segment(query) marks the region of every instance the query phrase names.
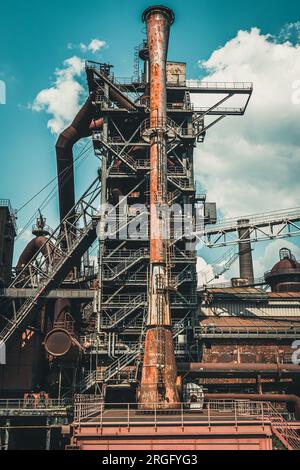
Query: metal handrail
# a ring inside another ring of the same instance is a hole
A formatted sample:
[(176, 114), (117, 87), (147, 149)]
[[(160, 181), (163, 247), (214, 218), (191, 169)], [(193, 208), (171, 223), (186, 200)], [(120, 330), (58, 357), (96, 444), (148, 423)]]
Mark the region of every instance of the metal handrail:
[(25, 410), (27, 411), (32, 410), (36, 411), (40, 410), (42, 411), (46, 410), (65, 409), (73, 404), (69, 401), (56, 399), (46, 398), (44, 399), (42, 406), (38, 396), (32, 402), (27, 399), (0, 399), (0, 413), (6, 410), (15, 410), (13, 411), (20, 410)]
[[(160, 403), (149, 404), (117, 403), (110, 404), (106, 402), (104, 407), (102, 399), (95, 399), (94, 403), (85, 402), (84, 397), (75, 404), (75, 423), (78, 424), (84, 421), (85, 417), (82, 413), (82, 409), (86, 410), (89, 404), (93, 411), (97, 410), (98, 413), (92, 417), (92, 422), (102, 427), (111, 425), (111, 424), (130, 427), (145, 424), (157, 426), (169, 425), (182, 427), (190, 425), (201, 424), (219, 425), (231, 419), (237, 425), (244, 422), (258, 422), (263, 425), (271, 424), (271, 420), (268, 414), (268, 402), (254, 402), (246, 400), (235, 401), (231, 400), (218, 400), (206, 401), (203, 412), (195, 413), (189, 413), (189, 403), (179, 403), (172, 410), (172, 417), (168, 414), (164, 414), (160, 412), (163, 409)], [(113, 410), (113, 417), (110, 417), (109, 410)], [(138, 411), (142, 409), (142, 413)]]
[(190, 88), (210, 89), (219, 90), (226, 90), (230, 89), (241, 90), (253, 90), (253, 83), (251, 82), (213, 82), (198, 80), (188, 80), (187, 83), (187, 87)]
[[(300, 220), (300, 207), (288, 209), (281, 211), (275, 211), (267, 212), (259, 214), (250, 215), (221, 220), (218, 224), (213, 227), (214, 232), (215, 231), (224, 229), (228, 229), (230, 227), (234, 227), (236, 230), (243, 227), (247, 228), (250, 226), (257, 225), (261, 223), (265, 225), (275, 223), (279, 223), (291, 219), (296, 220)], [(237, 224), (240, 220), (245, 222)]]
[[(241, 107), (216, 107), (210, 111), (213, 113), (219, 113), (217, 112), (226, 113), (241, 113), (243, 112), (243, 108)], [(206, 112), (211, 108), (209, 107), (194, 107), (193, 110), (195, 113), (200, 112), (200, 113), (205, 112)]]
[(199, 327), (195, 327), (195, 334), (202, 336), (210, 336), (212, 337), (218, 335), (232, 335), (243, 336), (247, 335), (256, 336), (262, 336), (260, 335), (269, 336), (273, 335), (280, 336), (293, 336), (298, 337), (300, 334), (300, 327), (298, 328), (291, 327), (287, 328), (269, 327), (255, 327), (257, 326), (249, 327), (219, 327), (212, 325), (211, 326)]
[(11, 201), (8, 199), (0, 199), (0, 207), (5, 207), (8, 209), (11, 219), (11, 221), (14, 227), (16, 232), (17, 232), (16, 215), (16, 211), (12, 208)]

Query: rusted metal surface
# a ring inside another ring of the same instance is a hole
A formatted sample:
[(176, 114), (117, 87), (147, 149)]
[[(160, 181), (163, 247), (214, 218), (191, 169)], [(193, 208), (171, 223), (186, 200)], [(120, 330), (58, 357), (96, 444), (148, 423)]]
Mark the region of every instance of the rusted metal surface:
[(270, 375), (274, 374), (283, 375), (300, 375), (300, 365), (288, 364), (262, 364), (254, 363), (248, 364), (226, 363), (181, 363), (179, 367), (181, 372), (202, 373), (220, 373), (237, 374), (241, 373), (245, 375), (246, 374), (262, 374)]
[(138, 411), (135, 405), (131, 404), (118, 406), (117, 404), (105, 407), (99, 401), (98, 410), (91, 404), (91, 410), (84, 409), (84, 416), (80, 420), (77, 407), (75, 411), (76, 418), (73, 427), (73, 435), (71, 444), (83, 450), (127, 449), (134, 450), (142, 449), (161, 450), (221, 450), (248, 449), (257, 450), (272, 449), (271, 437), (272, 411), (269, 403), (252, 402), (248, 401), (216, 400), (206, 402), (203, 412), (189, 412), (182, 403), (173, 413), (160, 412), (160, 408), (153, 404), (153, 408), (148, 407), (147, 413)]
[(176, 367), (174, 353), (173, 340), (172, 331), (161, 328), (157, 328), (148, 330), (145, 343), (145, 354), (141, 381), (142, 385), (139, 401), (145, 403), (161, 403), (162, 408), (166, 408), (176, 407), (178, 402), (178, 394), (176, 386)]
[(86, 102), (77, 115), (70, 126), (61, 133), (56, 144), (57, 171), (58, 177), (60, 219), (63, 220), (75, 204), (74, 177), (73, 154), (73, 147), (80, 139), (91, 135), (93, 130), (101, 128), (103, 125), (103, 119), (101, 118), (95, 121), (95, 108), (93, 105), (93, 95), (90, 95)]
[(17, 264), (17, 272), (20, 272), (29, 262), (38, 251), (41, 250), (43, 255), (49, 257), (50, 253), (49, 250), (51, 250), (51, 244), (46, 242), (48, 241), (47, 237), (41, 236), (33, 239), (29, 242), (20, 256), (20, 257)]
[(71, 362), (76, 361), (80, 352), (82, 349), (80, 344), (77, 340), (75, 336), (70, 333), (67, 329), (60, 328), (56, 328), (51, 331), (47, 334), (45, 341), (45, 348), (48, 354), (54, 357), (59, 358), (63, 358), (65, 362)]
[(96, 433), (96, 428), (94, 431), (94, 438), (90, 437), (77, 437), (76, 442), (79, 450), (102, 451), (119, 451), (123, 450), (130, 451), (138, 450), (145, 451), (164, 451), (168, 450), (173, 451), (210, 451), (214, 450), (223, 451), (232, 451), (236, 450), (243, 451), (268, 451), (272, 450), (272, 446), (271, 431), (268, 432), (269, 427), (257, 427), (250, 430), (243, 427), (236, 433), (234, 426), (228, 426), (225, 430), (220, 430), (220, 434), (216, 432), (209, 432), (209, 427), (205, 430), (210, 437), (205, 436), (199, 436), (199, 430), (196, 426), (190, 433), (197, 434), (197, 438), (180, 435), (180, 429), (175, 429), (176, 433), (173, 438), (166, 438), (159, 435), (146, 437), (147, 429), (144, 432), (144, 437), (136, 435), (134, 440), (130, 439), (114, 438), (99, 439)]
[(68, 362), (75, 362), (78, 358), (82, 347), (77, 339), (74, 327), (75, 323), (74, 319), (71, 313), (72, 307), (70, 300), (61, 298), (55, 302), (54, 315), (54, 321), (53, 328), (48, 333), (45, 339), (44, 345), (47, 353), (50, 355), (50, 359), (55, 358), (60, 358), (61, 361)]
[(293, 318), (287, 322), (285, 319), (271, 319), (255, 318), (221, 317), (207, 317), (200, 320), (200, 326), (214, 325), (218, 327), (233, 327), (256, 328), (262, 327), (267, 328), (273, 328), (284, 327), (289, 326), (291, 329), (293, 326), (298, 328), (300, 325), (300, 317), (298, 320)]
[(271, 271), (266, 273), (265, 276), (266, 281), (271, 285), (272, 292), (279, 293), (287, 293), (300, 292), (300, 264), (294, 257), (289, 249), (284, 248), (280, 250), (280, 261), (275, 264)]
[(164, 226), (165, 220), (161, 208), (167, 204), (167, 135), (166, 131), (167, 107), (166, 78), (166, 64), (170, 25), (174, 20), (173, 12), (166, 7), (149, 7), (143, 14), (143, 18), (147, 25), (150, 71), (150, 165), (151, 169), (150, 178), (150, 271), (149, 304), (146, 338), (144, 352), (144, 360), (139, 399), (139, 403), (147, 403), (160, 402), (162, 408), (173, 408), (178, 403), (179, 399), (176, 383), (176, 372), (173, 339), (171, 331), (171, 323), (169, 292), (168, 290), (169, 278), (167, 259), (168, 249), (165, 237), (166, 231)]
[(291, 341), (290, 339), (285, 340), (285, 344), (276, 343), (271, 339), (267, 341), (249, 340), (239, 340), (238, 342), (231, 339), (225, 340), (211, 340), (214, 342), (208, 346), (204, 345), (203, 352), (203, 362), (214, 363), (232, 363), (232, 362), (249, 364), (254, 363), (276, 364), (277, 363), (291, 361), (293, 352)]

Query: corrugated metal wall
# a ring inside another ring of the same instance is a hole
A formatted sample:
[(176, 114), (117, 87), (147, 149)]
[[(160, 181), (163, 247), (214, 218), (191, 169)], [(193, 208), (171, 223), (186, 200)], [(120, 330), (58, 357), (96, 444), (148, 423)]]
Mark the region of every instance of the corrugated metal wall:
[(249, 301), (231, 302), (233, 301), (215, 302), (209, 305), (200, 304), (200, 315), (205, 316), (219, 316), (224, 315), (229, 316), (260, 317), (300, 317), (300, 301), (274, 301), (264, 304), (253, 303)]

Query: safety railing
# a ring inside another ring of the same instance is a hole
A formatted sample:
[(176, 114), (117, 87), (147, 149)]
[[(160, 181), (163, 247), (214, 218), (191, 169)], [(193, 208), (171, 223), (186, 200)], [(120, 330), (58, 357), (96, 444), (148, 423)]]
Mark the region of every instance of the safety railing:
[[(242, 423), (257, 422), (263, 426), (271, 423), (269, 403), (265, 402), (254, 402), (245, 400), (237, 401), (209, 401), (205, 402), (203, 407), (199, 403), (199, 410), (194, 408), (192, 413), (190, 410), (190, 403), (181, 403), (176, 405), (171, 409), (171, 413), (163, 409), (162, 405), (158, 403), (151, 404), (147, 403), (143, 404), (107, 403), (103, 407), (103, 401), (96, 398), (90, 405), (94, 413), (91, 421), (101, 427), (116, 425), (129, 427), (142, 425), (155, 426), (162, 426), (169, 425), (182, 427), (196, 425), (220, 425), (225, 422), (233, 424), (237, 426)], [(85, 421), (85, 417), (89, 415), (88, 408), (88, 404), (83, 397), (75, 405), (75, 423), (81, 423)], [(97, 413), (94, 412), (96, 407)]]
[(147, 297), (146, 294), (135, 296), (137, 295), (124, 295), (108, 296), (104, 296), (102, 297), (103, 305), (111, 306), (112, 305), (117, 305), (121, 304), (126, 306), (128, 308), (132, 308), (130, 307), (134, 304), (138, 304), (145, 301)]
[(252, 425), (260, 426), (264, 431), (270, 430), (288, 450), (300, 450), (300, 438), (298, 434), (284, 417), (271, 403), (246, 400), (210, 400), (199, 404), (198, 410), (193, 402), (193, 410), (190, 409), (191, 402), (179, 403), (170, 410), (164, 410), (162, 405), (158, 403), (150, 404), (104, 404), (101, 398), (91, 400), (80, 397), (75, 404), (75, 424), (89, 423), (102, 429), (113, 426), (130, 428), (142, 425), (144, 427), (178, 427), (184, 430), (190, 426), (206, 426), (211, 433), (212, 428), (217, 426), (234, 425), (237, 430), (240, 425)]
[(35, 396), (24, 399), (0, 399), (0, 416), (13, 415), (32, 415), (45, 414), (48, 412), (66, 412), (69, 407), (73, 406), (71, 402), (65, 400), (51, 399), (48, 398), (42, 399), (38, 396)]
[(5, 207), (8, 209), (11, 219), (11, 221), (14, 227), (16, 232), (17, 232), (16, 215), (16, 211), (12, 208), (11, 201), (8, 199), (0, 199), (0, 207)]
[(251, 82), (212, 82), (197, 80), (188, 80), (186, 86), (189, 88), (196, 88), (206, 90), (212, 89), (213, 90), (237, 90), (235, 91), (242, 90), (249, 90), (249, 91), (253, 90), (253, 83)]
[(212, 325), (211, 326), (199, 327), (195, 327), (195, 335), (202, 338), (229, 337), (249, 337), (266, 338), (270, 337), (281, 338), (296, 338), (300, 337), (300, 327), (295, 327), (291, 326), (285, 327), (249, 327), (219, 327)]
[(149, 131), (156, 129), (159, 130), (171, 130), (175, 132), (176, 134), (181, 135), (183, 130), (182, 126), (178, 124), (173, 120), (168, 117), (151, 117), (153, 118), (148, 118), (144, 120), (141, 126), (141, 134), (142, 136)]
[[(300, 207), (296, 207), (298, 208), (294, 208), (281, 211), (273, 211), (259, 214), (249, 215), (246, 216), (227, 219), (220, 220), (211, 230), (215, 231), (218, 230), (220, 231), (229, 229), (238, 230), (238, 228), (247, 228), (253, 226), (262, 224), (264, 226), (271, 225), (277, 223), (283, 223), (289, 220), (296, 221), (300, 221)], [(210, 232), (209, 228), (206, 232)]]
[(212, 114), (210, 113), (216, 114), (220, 113), (221, 114), (242, 114), (244, 110), (242, 107), (216, 107), (212, 109), (208, 107), (194, 107), (193, 109), (195, 113), (205, 113)]

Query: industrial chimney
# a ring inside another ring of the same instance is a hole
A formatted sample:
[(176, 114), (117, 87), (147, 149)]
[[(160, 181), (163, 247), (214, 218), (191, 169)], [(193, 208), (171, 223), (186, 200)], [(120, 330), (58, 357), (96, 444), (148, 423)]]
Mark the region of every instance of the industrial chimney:
[(254, 274), (252, 253), (252, 249), (250, 239), (250, 232), (249, 227), (250, 221), (247, 219), (242, 219), (238, 221), (239, 245), (239, 260), (240, 274), (240, 278), (248, 281), (248, 284), (252, 284), (254, 281)]
[(162, 409), (172, 409), (178, 406), (179, 398), (176, 383), (176, 370), (169, 296), (168, 240), (166, 238), (166, 221), (163, 215), (163, 208), (167, 206), (167, 114), (166, 65), (170, 26), (174, 21), (174, 13), (170, 9), (163, 6), (154, 6), (147, 9), (143, 14), (143, 20), (147, 24), (150, 75), (150, 121), (147, 131), (150, 141), (150, 276), (147, 330), (144, 351), (144, 360), (139, 399), (140, 409), (151, 409), (155, 406)]

